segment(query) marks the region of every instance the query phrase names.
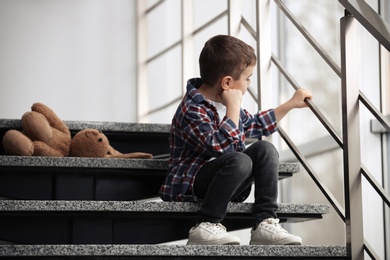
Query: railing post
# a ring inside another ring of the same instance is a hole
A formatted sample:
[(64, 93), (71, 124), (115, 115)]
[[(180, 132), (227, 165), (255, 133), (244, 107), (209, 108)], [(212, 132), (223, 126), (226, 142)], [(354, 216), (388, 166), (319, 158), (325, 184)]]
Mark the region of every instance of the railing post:
[(263, 0), (259, 1), (256, 1), (256, 10), (257, 26), (258, 37), (256, 43), (256, 49), (258, 58), (257, 61), (258, 85), (257, 92), (258, 90), (258, 109), (260, 110), (267, 106), (272, 104), (263, 104), (262, 94), (265, 97), (272, 97), (271, 92), (272, 88), (271, 71), (271, 60), (272, 52), (271, 45), (272, 47), (271, 39), (272, 41), (271, 26), (271, 5), (270, 0)]
[(182, 71), (181, 75), (182, 79), (182, 96), (184, 96), (186, 89), (186, 83), (189, 78), (191, 78), (194, 73), (194, 65), (196, 60), (194, 56), (194, 40), (192, 34), (194, 29), (193, 22), (193, 16), (194, 2), (191, 0), (181, 1), (181, 17), (182, 27), (181, 31), (182, 41), (182, 59), (181, 63), (182, 65)]
[(364, 246), (363, 223), (362, 200), (362, 186), (361, 165), (360, 142), (359, 102), (359, 69), (360, 63), (359, 58), (361, 49), (359, 47), (358, 23), (353, 16), (347, 14), (341, 20), (341, 58), (342, 80), (342, 116), (343, 134), (344, 174), (345, 207), (346, 231), (346, 244), (348, 257), (353, 260), (364, 259)]
[(241, 1), (235, 0), (228, 0), (228, 34), (239, 38), (240, 33), (241, 15)]
[(147, 57), (147, 52), (146, 48), (147, 44), (147, 16), (146, 12), (147, 8), (147, 2), (142, 0), (138, 0), (136, 3), (137, 7), (137, 48), (137, 84), (137, 122), (142, 122), (146, 123), (146, 119), (145, 116), (147, 113), (149, 106), (148, 96), (149, 96), (148, 84), (147, 67), (146, 61)]

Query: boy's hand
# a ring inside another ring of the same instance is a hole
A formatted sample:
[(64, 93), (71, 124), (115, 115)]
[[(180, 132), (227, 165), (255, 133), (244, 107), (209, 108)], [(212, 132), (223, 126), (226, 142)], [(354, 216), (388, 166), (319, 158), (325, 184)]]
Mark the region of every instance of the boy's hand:
[(295, 108), (300, 108), (307, 107), (307, 104), (305, 103), (305, 99), (309, 99), (313, 98), (311, 92), (305, 89), (298, 89), (293, 95), (290, 100), (289, 100), (276, 108), (275, 108), (274, 112), (275, 112), (276, 121), (278, 122), (291, 110)]
[(241, 105), (242, 101), (242, 94), (241, 90), (233, 89), (227, 89), (223, 91), (222, 91), (221, 95), (217, 95), (216, 100), (216, 101), (221, 103), (226, 106), (226, 116), (229, 118), (238, 126), (239, 122), (239, 118)]
[(300, 108), (307, 107), (307, 104), (305, 103), (305, 99), (311, 99), (312, 97), (312, 96), (311, 92), (305, 89), (299, 88), (301, 89), (296, 90), (296, 92), (295, 92), (290, 100), (291, 103), (293, 108)]
[(217, 99), (217, 101), (221, 103), (227, 107), (232, 107), (239, 108), (241, 107), (242, 99), (242, 93), (240, 90), (234, 89), (227, 89), (223, 91), (222, 92), (220, 96), (218, 94)]

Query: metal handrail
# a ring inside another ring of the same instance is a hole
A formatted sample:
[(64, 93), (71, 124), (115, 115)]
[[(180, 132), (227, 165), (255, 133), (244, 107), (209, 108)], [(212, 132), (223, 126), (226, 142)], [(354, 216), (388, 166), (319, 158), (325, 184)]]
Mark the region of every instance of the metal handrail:
[(338, 0), (352, 16), (353, 15), (360, 23), (362, 25), (378, 40), (380, 44), (384, 46), (390, 52), (390, 25), (385, 21), (363, 0)]

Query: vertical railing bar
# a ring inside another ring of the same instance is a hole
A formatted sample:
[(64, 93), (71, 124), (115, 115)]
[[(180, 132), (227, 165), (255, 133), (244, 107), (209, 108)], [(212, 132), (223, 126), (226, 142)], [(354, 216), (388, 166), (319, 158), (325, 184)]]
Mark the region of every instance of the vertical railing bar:
[(272, 46), (271, 21), (271, 0), (263, 0), (261, 1), (256, 1), (256, 29), (258, 33), (256, 43), (256, 49), (258, 56), (257, 62), (258, 88), (258, 109), (261, 110), (263, 105), (263, 101), (260, 95), (271, 96), (270, 92), (272, 88), (271, 66)]
[(337, 64), (327, 53), (315, 39), (305, 28), (294, 16), (283, 3), (279, 0), (274, 0), (279, 7), (301, 33), (312, 46), (332, 69), (340, 78), (341, 76), (341, 70), (339, 66)]
[(304, 155), (300, 153), (299, 149), (295, 146), (291, 140), (280, 126), (278, 126), (278, 132), (282, 138), (286, 143), (306, 170), (317, 186), (321, 191), (333, 207), (342, 220), (345, 221), (345, 217), (343, 211), (344, 211), (343, 207), (339, 204), (337, 200), (333, 195), (332, 193), (321, 180), (320, 178), (310, 166)]
[(346, 234), (347, 256), (353, 260), (364, 259), (363, 211), (362, 206), (362, 184), (360, 138), (359, 105), (359, 68), (360, 64), (359, 53), (359, 48), (358, 25), (356, 19), (347, 13), (341, 20), (340, 24), (342, 83), (342, 114), (343, 136), (344, 179), (344, 188), (346, 227)]
[(194, 72), (195, 57), (194, 56), (194, 46), (192, 34), (193, 30), (193, 17), (194, 1), (192, 0), (181, 1), (181, 46), (182, 44), (181, 53), (181, 70), (182, 92), (182, 96), (184, 96), (186, 89), (186, 83), (189, 78), (191, 78)]
[(136, 91), (137, 99), (136, 97), (137, 106), (137, 122), (144, 122), (144, 116), (148, 111), (149, 104), (148, 99), (149, 90), (148, 87), (147, 66), (146, 62), (147, 58), (146, 41), (147, 26), (146, 17), (146, 2), (142, 0), (138, 0), (136, 3), (137, 17), (137, 24), (136, 28), (137, 32), (136, 47), (137, 48), (136, 55), (137, 62), (136, 71), (137, 69), (136, 76), (137, 77)]
[(228, 10), (228, 34), (232, 36), (239, 37), (240, 31), (241, 17), (241, 4), (240, 0), (227, 0)]
[(390, 197), (382, 186), (382, 185), (378, 183), (374, 177), (363, 164), (362, 166), (362, 173), (363, 175), (372, 186), (378, 194), (389, 207), (390, 207)]
[(386, 130), (390, 132), (390, 123), (388, 119), (376, 108), (364, 94), (360, 91), (359, 99), (366, 107), (376, 118), (382, 125)]
[(257, 59), (257, 64), (256, 68), (258, 80), (257, 85), (258, 100), (257, 101), (258, 109), (260, 110), (262, 109), (261, 90), (262, 86), (261, 85), (261, 73), (262, 73), (260, 56), (261, 54), (261, 47), (260, 42), (261, 26), (260, 13), (261, 13), (260, 9), (261, 9), (259, 1), (256, 1), (256, 29), (257, 33), (256, 44), (256, 50), (258, 58)]
[[(342, 139), (339, 135), (331, 125), (331, 124), (316, 106), (312, 100), (306, 100), (306, 102), (314, 114), (319, 120), (338, 144), (341, 148), (343, 145)], [(293, 78), (284, 68), (281, 63), (273, 54), (271, 59), (273, 63), (277, 66), (279, 70), (284, 76), (296, 91), (298, 89), (300, 88)]]

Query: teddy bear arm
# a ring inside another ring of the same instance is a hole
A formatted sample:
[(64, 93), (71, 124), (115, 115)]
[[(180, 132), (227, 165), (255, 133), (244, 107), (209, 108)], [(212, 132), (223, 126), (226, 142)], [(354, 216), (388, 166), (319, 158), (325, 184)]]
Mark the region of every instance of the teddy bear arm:
[(119, 158), (136, 159), (152, 159), (153, 157), (153, 155), (148, 153), (138, 152), (131, 152), (133, 153), (128, 153), (116, 155), (109, 155), (106, 157), (111, 158)]
[(68, 127), (57, 115), (52, 109), (45, 105), (41, 103), (34, 103), (32, 106), (31, 110), (37, 112), (41, 114), (46, 118), (50, 125), (52, 127), (66, 134), (70, 135), (70, 131)]
[(34, 141), (38, 141), (47, 142), (52, 139), (53, 135), (52, 127), (50, 125), (44, 115), (34, 111), (30, 112), (27, 112), (23, 114), (21, 122), (22, 122), (23, 133)]

